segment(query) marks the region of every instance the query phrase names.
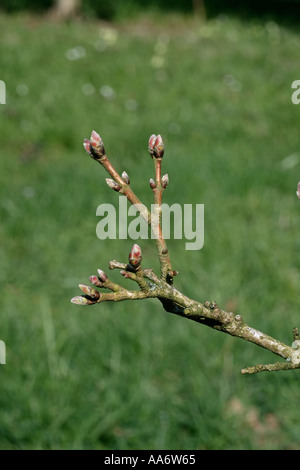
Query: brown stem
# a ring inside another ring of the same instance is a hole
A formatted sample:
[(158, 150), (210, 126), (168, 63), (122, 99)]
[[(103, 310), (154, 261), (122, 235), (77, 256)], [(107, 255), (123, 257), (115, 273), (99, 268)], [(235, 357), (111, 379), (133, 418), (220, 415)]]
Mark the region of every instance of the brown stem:
[(155, 235), (155, 239), (159, 258), (161, 271), (161, 275), (162, 279), (167, 281), (169, 284), (173, 284), (173, 279), (174, 273), (172, 269), (171, 261), (169, 256), (166, 242), (163, 236), (161, 222), (162, 212), (161, 208), (162, 200), (162, 194), (164, 190), (161, 183), (161, 158), (154, 158), (155, 172), (155, 188), (153, 189), (155, 205), (156, 214), (155, 220), (157, 224)]
[(155, 216), (156, 223), (151, 224), (153, 218), (147, 208), (142, 203), (132, 190), (129, 184), (126, 183), (113, 166), (106, 155), (105, 155), (97, 160), (106, 170), (114, 180), (114, 181), (120, 185), (120, 189), (119, 192), (125, 196), (129, 201), (133, 205), (137, 208), (141, 215), (151, 228), (153, 230), (156, 243), (161, 270), (161, 277), (172, 285), (174, 273), (172, 269), (170, 258), (168, 254), (168, 249), (162, 233), (161, 220), (161, 212), (162, 194), (164, 190), (161, 184), (161, 158), (154, 158), (155, 167), (156, 188), (153, 190), (154, 194), (156, 215)]
[(124, 195), (129, 201), (133, 205), (138, 209), (141, 215), (147, 223), (151, 226), (151, 214), (132, 190), (129, 184), (126, 183), (118, 173), (113, 166), (106, 155), (103, 155), (98, 161), (106, 170), (114, 180), (117, 183), (121, 186), (120, 193)]

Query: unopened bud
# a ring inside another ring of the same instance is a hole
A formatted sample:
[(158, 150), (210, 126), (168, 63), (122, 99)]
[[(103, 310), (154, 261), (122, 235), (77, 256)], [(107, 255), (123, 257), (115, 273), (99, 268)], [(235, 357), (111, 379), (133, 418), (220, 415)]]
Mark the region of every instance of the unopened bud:
[(100, 293), (92, 287), (81, 284), (79, 284), (79, 288), (87, 295), (93, 299), (98, 299), (100, 297)]
[(91, 152), (95, 154), (96, 156), (101, 157), (105, 155), (105, 151), (103, 142), (100, 136), (97, 132), (93, 130), (90, 138)]
[(91, 148), (90, 141), (88, 139), (84, 139), (84, 141), (83, 145), (86, 151), (86, 152), (90, 154), (91, 150)]
[(91, 284), (97, 287), (102, 287), (102, 283), (99, 279), (98, 276), (94, 275), (93, 275), (89, 277), (89, 282), (90, 280)]
[(156, 184), (154, 180), (151, 178), (150, 179), (149, 184), (150, 182), (150, 187), (151, 189), (155, 189), (156, 188)]
[(162, 158), (164, 154), (164, 144), (161, 136), (159, 134), (156, 138), (154, 145), (154, 156), (157, 158)]
[(123, 179), (125, 183), (129, 185), (130, 184), (130, 180), (128, 175), (124, 170), (122, 174), (122, 179)]
[(167, 174), (163, 175), (163, 176), (161, 180), (161, 184), (164, 189), (166, 188), (169, 182), (169, 179), (168, 174)]
[(120, 191), (121, 187), (120, 185), (113, 180), (108, 178), (106, 178), (106, 182), (110, 188), (118, 192)]
[(134, 244), (131, 249), (129, 256), (129, 262), (134, 268), (138, 268), (140, 266), (142, 258), (142, 252), (140, 246), (136, 244)]
[(71, 301), (73, 304), (82, 305), (90, 305), (94, 303), (94, 302), (90, 300), (85, 297), (81, 296), (77, 296), (73, 298), (72, 297)]
[(297, 187), (296, 196), (297, 194), (298, 199), (300, 199), (300, 182), (299, 180)]
[(148, 146), (148, 150), (151, 156), (155, 155), (154, 154), (154, 147), (155, 141), (157, 136), (154, 134), (152, 134), (149, 139)]
[(97, 270), (99, 279), (102, 282), (106, 282), (108, 279), (108, 277), (105, 272), (100, 269)]

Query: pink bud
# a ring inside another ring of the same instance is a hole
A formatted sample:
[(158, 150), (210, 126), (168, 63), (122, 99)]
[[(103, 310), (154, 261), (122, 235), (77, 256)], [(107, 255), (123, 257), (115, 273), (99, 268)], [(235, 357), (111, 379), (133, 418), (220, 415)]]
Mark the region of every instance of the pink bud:
[(155, 189), (156, 188), (156, 184), (154, 180), (151, 178), (150, 179), (149, 184), (150, 182), (150, 187), (151, 189)]
[(148, 146), (148, 150), (151, 156), (153, 156), (154, 152), (154, 147), (155, 141), (157, 136), (154, 134), (152, 134), (149, 139)]
[(296, 196), (297, 194), (298, 199), (300, 199), (300, 182), (299, 180), (297, 187)]
[(156, 138), (154, 145), (154, 156), (157, 158), (162, 158), (164, 153), (164, 144), (161, 135), (158, 135)]
[(79, 284), (79, 287), (85, 294), (94, 299), (98, 299), (100, 297), (100, 293), (96, 290), (95, 289), (90, 287), (91, 286), (82, 285), (84, 284)]
[(93, 275), (89, 277), (89, 279), (91, 283), (92, 284), (97, 287), (102, 287), (102, 283), (98, 278), (96, 275)]
[(137, 268), (140, 266), (142, 258), (142, 252), (140, 246), (136, 244), (134, 244), (131, 249), (129, 256), (129, 262), (133, 267)]
[(96, 156), (101, 157), (105, 155), (105, 151), (103, 142), (100, 136), (97, 132), (93, 130), (91, 134), (90, 140), (91, 150)]
[(83, 145), (86, 151), (86, 152), (90, 154), (91, 149), (90, 145), (90, 141), (88, 139), (84, 139), (84, 141)]
[(98, 143), (102, 141), (102, 140), (99, 134), (94, 130), (93, 129), (91, 136), (91, 142), (92, 140)]
[(120, 185), (113, 180), (108, 178), (106, 178), (106, 182), (110, 188), (118, 192), (120, 191), (121, 187)]
[(97, 270), (98, 273), (98, 277), (101, 282), (106, 282), (108, 279), (108, 277), (105, 272), (100, 269)]
[(168, 174), (167, 174), (163, 175), (163, 176), (161, 180), (162, 187), (165, 189), (167, 186), (169, 182), (169, 179)]

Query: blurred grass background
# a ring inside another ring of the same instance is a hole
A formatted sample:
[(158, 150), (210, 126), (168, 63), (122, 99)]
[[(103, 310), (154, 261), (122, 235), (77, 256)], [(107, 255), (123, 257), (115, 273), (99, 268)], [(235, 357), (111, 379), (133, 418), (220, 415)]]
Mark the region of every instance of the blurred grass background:
[[(72, 305), (69, 298), (79, 294), (78, 283), (85, 283), (98, 267), (106, 271), (109, 259), (127, 260), (132, 240), (99, 240), (96, 236), (96, 206), (109, 202), (117, 205), (118, 197), (105, 183), (105, 171), (87, 156), (81, 144), (94, 128), (101, 134), (107, 151), (119, 172), (128, 171), (134, 190), (149, 205), (152, 201), (148, 180), (154, 174), (147, 148), (149, 135), (161, 133), (166, 145), (163, 170), (171, 179), (163, 201), (205, 205), (205, 243), (202, 251), (185, 251), (185, 240), (169, 240), (174, 268), (180, 272), (175, 285), (193, 299), (217, 301), (223, 308), (242, 314), (248, 324), (290, 344), (293, 326), (299, 326), (300, 211), (295, 192), (300, 173), (299, 122), (300, 107), (291, 103), (291, 83), (299, 77), (299, 31), (296, 25), (288, 26), (269, 18), (239, 18), (221, 13), (203, 22), (192, 15), (152, 11), (116, 19), (112, 22), (84, 18), (62, 23), (29, 13), (0, 14), (0, 79), (6, 81), (6, 104), (0, 106), (1, 137), (0, 184), (0, 246), (1, 308), (0, 337), (7, 345), (7, 364), (0, 367), (0, 449), (300, 449), (299, 374), (295, 371), (241, 377), (240, 369), (253, 364), (271, 362), (277, 359), (262, 349), (166, 313), (156, 301), (108, 304), (87, 308)], [(144, 265), (157, 267), (154, 242), (141, 240)], [(119, 281), (118, 272), (109, 272), (112, 279)]]

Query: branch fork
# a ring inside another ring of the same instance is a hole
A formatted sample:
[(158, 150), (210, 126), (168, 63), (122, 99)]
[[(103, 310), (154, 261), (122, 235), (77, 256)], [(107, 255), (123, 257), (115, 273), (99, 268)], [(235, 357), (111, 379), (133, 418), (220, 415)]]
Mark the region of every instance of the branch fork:
[[(128, 257), (128, 262), (122, 262), (115, 260), (110, 261), (108, 266), (110, 270), (118, 269), (123, 278), (134, 282), (138, 288), (132, 290), (111, 281), (104, 271), (98, 268), (97, 275), (90, 276), (89, 280), (93, 287), (82, 284), (78, 284), (83, 294), (70, 299), (72, 303), (83, 306), (92, 305), (109, 301), (140, 300), (151, 298), (155, 298), (159, 300), (166, 311), (186, 318), (214, 329), (253, 343), (283, 358), (286, 362), (276, 362), (272, 364), (260, 364), (242, 369), (241, 374), (250, 374), (265, 371), (291, 370), (300, 368), (300, 336), (297, 328), (293, 328), (293, 341), (291, 346), (285, 344), (246, 324), (241, 315), (235, 315), (220, 308), (215, 301), (207, 301), (201, 303), (186, 296), (174, 287), (173, 281), (178, 272), (173, 270), (166, 242), (163, 236), (161, 222), (162, 212), (161, 207), (163, 194), (169, 183), (169, 178), (167, 174), (161, 176), (161, 170), (165, 147), (161, 135), (151, 134), (148, 144), (148, 150), (154, 163), (154, 176), (149, 183), (154, 195), (154, 213), (148, 210), (132, 190), (130, 180), (126, 170), (120, 176), (113, 166), (106, 154), (103, 142), (100, 136), (96, 131), (92, 131), (90, 140), (85, 139), (83, 144), (86, 151), (91, 157), (103, 166), (111, 178), (107, 178), (106, 182), (111, 189), (124, 195), (138, 210), (143, 218), (154, 232), (158, 257), (160, 264), (160, 276), (156, 275), (152, 268), (142, 268), (142, 251), (139, 245), (135, 244), (131, 247)], [(297, 188), (297, 195), (300, 200), (300, 181)]]

